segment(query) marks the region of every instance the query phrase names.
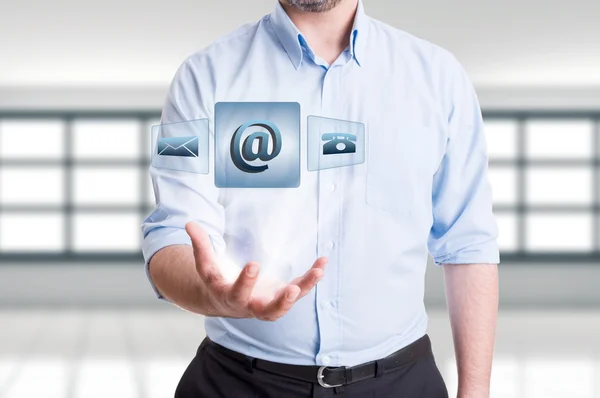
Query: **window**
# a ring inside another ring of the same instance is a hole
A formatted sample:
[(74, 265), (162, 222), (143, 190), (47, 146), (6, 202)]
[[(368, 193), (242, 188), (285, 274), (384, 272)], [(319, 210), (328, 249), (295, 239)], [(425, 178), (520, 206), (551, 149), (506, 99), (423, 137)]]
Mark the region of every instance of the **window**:
[(141, 222), (154, 206), (153, 191), (148, 173), (150, 138), (150, 126), (159, 123), (159, 112), (127, 113), (115, 112), (63, 113), (12, 112), (0, 114), (0, 257), (15, 260), (73, 260), (141, 259)]
[[(154, 208), (153, 188), (148, 174), (151, 126), (159, 123), (159, 112), (0, 112), (0, 258), (30, 261), (104, 259), (141, 260), (141, 221)], [(499, 240), (503, 262), (520, 261), (589, 261), (600, 257), (600, 149), (600, 113), (572, 112), (568, 113), (518, 112), (483, 112), (489, 157), (489, 175), (494, 195), (494, 209), (500, 232)]]
[(600, 114), (574, 112), (570, 113), (484, 112), (484, 119), (489, 157), (489, 176), (494, 196), (494, 208), (500, 232), (499, 242), (502, 253), (502, 261), (578, 261), (593, 260), (599, 253), (599, 159)]

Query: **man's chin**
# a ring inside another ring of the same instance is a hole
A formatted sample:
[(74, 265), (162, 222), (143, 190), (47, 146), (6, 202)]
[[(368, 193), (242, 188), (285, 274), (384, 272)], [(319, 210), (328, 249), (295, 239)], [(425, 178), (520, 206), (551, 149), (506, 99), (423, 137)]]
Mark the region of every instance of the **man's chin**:
[(306, 12), (325, 12), (330, 10), (337, 6), (341, 0), (285, 0), (289, 5), (301, 11)]

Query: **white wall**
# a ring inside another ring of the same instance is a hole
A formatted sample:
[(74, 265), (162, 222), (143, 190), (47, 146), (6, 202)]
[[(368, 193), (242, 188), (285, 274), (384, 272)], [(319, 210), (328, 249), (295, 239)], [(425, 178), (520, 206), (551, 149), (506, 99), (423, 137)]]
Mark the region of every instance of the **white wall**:
[[(111, 306), (159, 306), (167, 304), (156, 299), (147, 281), (142, 264), (82, 264), (60, 265), (48, 264), (26, 265), (0, 265), (0, 306)], [(600, 306), (600, 292), (598, 286), (600, 279), (600, 266), (583, 264), (579, 265), (565, 264), (500, 264), (500, 305), (504, 308), (526, 307), (541, 308), (567, 308), (596, 307)], [(427, 274), (425, 300), (428, 307), (433, 308), (444, 306), (445, 302), (442, 268), (430, 264)]]
[[(167, 86), (145, 87), (114, 87), (110, 88), (94, 87), (53, 87), (0, 87), (0, 110), (46, 109), (63, 110), (83, 109), (94, 110), (102, 109), (109, 110), (127, 109), (132, 110), (161, 110), (167, 90)], [(514, 110), (524, 109), (529, 110), (600, 110), (600, 87), (556, 87), (552, 88), (536, 87), (518, 87), (477, 87), (478, 96), (483, 110), (509, 109)]]
[[(18, 1), (0, 0), (0, 86), (90, 86), (164, 86), (169, 82), (176, 68), (187, 55), (207, 45), (218, 37), (246, 22), (255, 21), (273, 9), (276, 0), (229, 0), (225, 1), (183, 0), (159, 1), (123, 0), (55, 0), (28, 0)], [(364, 0), (366, 13), (385, 22), (444, 46), (454, 53), (465, 66), (477, 86), (556, 86), (579, 87), (600, 86), (600, 26), (598, 22), (600, 3), (596, 0), (580, 0), (573, 2), (554, 0), (505, 0), (496, 2), (475, 0), (466, 0), (459, 2), (418, 0)]]

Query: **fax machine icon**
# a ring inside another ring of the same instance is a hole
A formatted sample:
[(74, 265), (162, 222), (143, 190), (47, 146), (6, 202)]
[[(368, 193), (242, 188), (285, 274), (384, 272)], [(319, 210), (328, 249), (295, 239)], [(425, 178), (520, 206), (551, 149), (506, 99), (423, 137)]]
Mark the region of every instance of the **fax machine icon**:
[(342, 154), (356, 153), (356, 146), (355, 142), (357, 139), (356, 135), (352, 134), (344, 133), (324, 133), (321, 138), (324, 141), (328, 141), (323, 146), (323, 155)]

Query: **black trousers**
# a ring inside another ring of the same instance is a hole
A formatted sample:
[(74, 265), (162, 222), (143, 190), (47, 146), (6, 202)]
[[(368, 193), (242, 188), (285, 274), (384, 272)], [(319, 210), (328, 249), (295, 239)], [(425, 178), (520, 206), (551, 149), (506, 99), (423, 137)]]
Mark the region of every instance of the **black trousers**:
[(376, 378), (361, 381), (341, 387), (326, 388), (314, 383), (305, 382), (257, 369), (250, 370), (247, 364), (216, 349), (213, 342), (208, 339), (204, 339), (197, 351), (196, 355), (185, 371), (176, 389), (175, 398), (323, 398), (327, 397), (352, 398), (448, 398), (448, 391), (431, 353), (424, 356), (401, 368)]

